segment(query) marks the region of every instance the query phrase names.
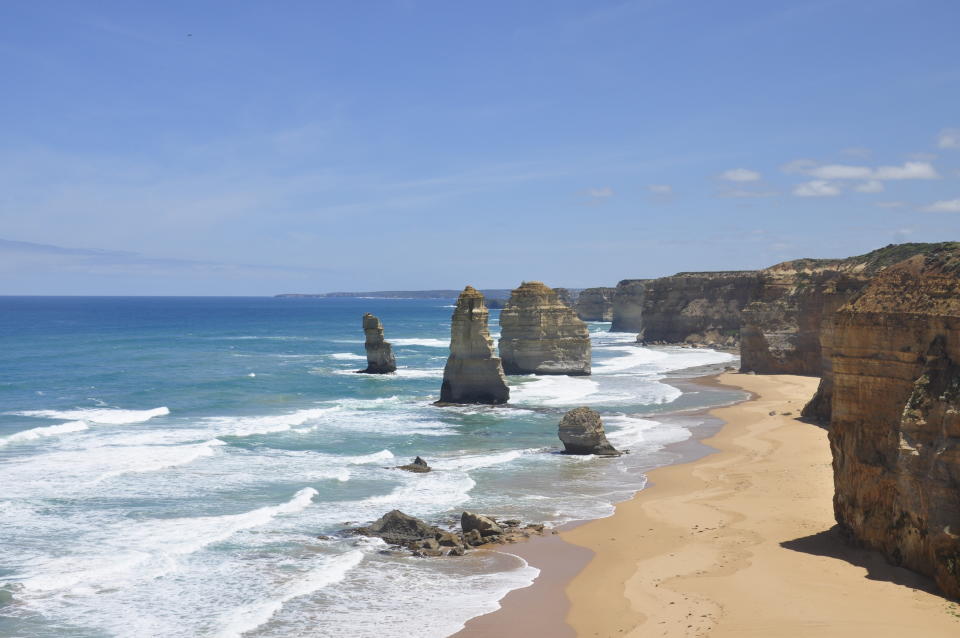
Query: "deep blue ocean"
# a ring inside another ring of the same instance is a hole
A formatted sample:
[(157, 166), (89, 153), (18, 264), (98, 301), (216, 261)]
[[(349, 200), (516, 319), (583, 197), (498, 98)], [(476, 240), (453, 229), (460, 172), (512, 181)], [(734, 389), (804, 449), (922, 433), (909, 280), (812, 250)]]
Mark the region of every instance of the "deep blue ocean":
[[(590, 377), (509, 377), (512, 399), (507, 407), (435, 407), (448, 348), (452, 300), (261, 298), (0, 298), (0, 637), (261, 637), (314, 636), (443, 637), (457, 631), (468, 618), (493, 610), (506, 591), (530, 584), (539, 571), (508, 552), (477, 551), (460, 558), (425, 559), (384, 554), (382, 541), (336, 535), (344, 527), (368, 523), (394, 507), (441, 525), (453, 524), (463, 509), (550, 524), (605, 516), (644, 484), (644, 472), (678, 458), (666, 445), (687, 439), (704, 420), (694, 409), (741, 399), (740, 393), (705, 388), (682, 391), (669, 378), (730, 364), (731, 354), (699, 349), (636, 346), (633, 334), (608, 333), (609, 323), (592, 323), (594, 374)], [(564, 411), (585, 404), (601, 411), (611, 442), (632, 453), (617, 459), (562, 456), (556, 428)], [(361, 318), (366, 311), (380, 316), (400, 367), (395, 375), (355, 375), (365, 364)], [(413, 475), (392, 468), (422, 455), (435, 471)], [(497, 311), (491, 311), (491, 334), (498, 336)]]

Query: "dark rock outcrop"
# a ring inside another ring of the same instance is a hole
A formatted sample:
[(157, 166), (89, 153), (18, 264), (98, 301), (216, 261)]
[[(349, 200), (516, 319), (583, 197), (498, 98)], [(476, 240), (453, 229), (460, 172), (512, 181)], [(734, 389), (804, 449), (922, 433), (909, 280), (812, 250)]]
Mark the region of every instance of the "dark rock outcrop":
[(565, 453), (582, 455), (589, 454), (608, 456), (617, 456), (621, 454), (607, 440), (600, 415), (595, 411), (587, 407), (579, 407), (567, 412), (563, 417), (559, 425), (558, 435), (565, 448)]
[(614, 290), (612, 302), (611, 332), (630, 332), (639, 333), (643, 327), (642, 319), (646, 288), (646, 284), (652, 280), (646, 279), (627, 279), (619, 282)]
[(462, 530), (465, 535), (475, 531), (482, 537), (494, 536), (503, 534), (503, 528), (492, 519), (488, 517), (468, 511), (464, 511), (461, 516), (461, 526)]
[(888, 246), (863, 255), (842, 259), (800, 259), (782, 263), (761, 271), (761, 285), (756, 298), (744, 308), (742, 315), (741, 338), (741, 371), (782, 374), (820, 375), (827, 360), (821, 350), (821, 332), (824, 321), (840, 307), (861, 292), (882, 270), (917, 254), (927, 253), (942, 245), (913, 243)]
[(578, 318), (570, 307), (560, 301), (555, 291), (540, 282), (525, 282), (512, 292), (510, 299), (500, 314), (501, 336), (499, 343), (499, 351), (504, 372), (508, 374), (549, 374), (588, 375), (591, 371), (591, 345), (587, 325)]
[(760, 277), (757, 271), (719, 271), (715, 272), (687, 272), (648, 281), (645, 286), (638, 340), (647, 343), (689, 343), (729, 347), (736, 346), (739, 340), (741, 311), (756, 295), (760, 286)]
[(430, 472), (432, 468), (421, 457), (417, 456), (410, 464), (399, 466), (396, 468), (415, 473), (425, 473)]
[(380, 320), (375, 316), (366, 312), (363, 317), (363, 328), (365, 335), (365, 347), (368, 363), (367, 368), (357, 372), (371, 374), (382, 374), (391, 373), (397, 370), (391, 344), (384, 340), (384, 331)]
[(606, 287), (586, 288), (581, 292), (574, 307), (578, 317), (584, 321), (613, 321), (613, 302), (616, 288)]
[(474, 404), (505, 404), (510, 397), (500, 359), (494, 356), (492, 340), (489, 335), (488, 324), (489, 311), (485, 308), (483, 295), (472, 287), (468, 285), (460, 295), (452, 316), (450, 354), (445, 367), (441, 391), (440, 403)]
[(933, 250), (885, 270), (855, 299), (839, 309), (832, 317), (830, 339), (832, 362), (832, 402), (829, 438), (833, 455), (835, 516), (841, 528), (860, 545), (881, 551), (894, 563), (932, 576), (948, 596), (960, 597), (960, 248)]
[(398, 510), (392, 510), (370, 525), (352, 530), (354, 534), (366, 536), (379, 537), (389, 544), (406, 546), (430, 539), (436, 539), (437, 535), (443, 533), (440, 529), (414, 517), (405, 514)]

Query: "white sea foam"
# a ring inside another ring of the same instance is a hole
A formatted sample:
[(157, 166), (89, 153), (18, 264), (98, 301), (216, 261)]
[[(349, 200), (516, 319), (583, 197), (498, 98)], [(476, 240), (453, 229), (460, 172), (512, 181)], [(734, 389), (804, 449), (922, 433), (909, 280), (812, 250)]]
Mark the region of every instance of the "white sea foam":
[(524, 382), (511, 387), (511, 401), (515, 403), (555, 406), (573, 405), (583, 403), (585, 399), (598, 391), (599, 385), (596, 381), (583, 377), (553, 376), (538, 377), (533, 381)]
[(511, 462), (522, 457), (528, 453), (536, 452), (537, 450), (530, 449), (528, 450), (513, 450), (505, 452), (483, 455), (467, 455), (450, 458), (439, 459), (432, 462), (432, 468), (437, 469), (467, 471)]
[(71, 421), (63, 424), (33, 428), (15, 433), (5, 437), (0, 438), (0, 447), (12, 443), (32, 441), (48, 437), (85, 430), (89, 428), (88, 424), (83, 421)]
[(417, 346), (439, 348), (445, 348), (449, 347), (450, 341), (446, 339), (428, 338), (392, 338), (388, 341), (395, 346)]
[(129, 454), (130, 450), (118, 449), (114, 448), (113, 452), (120, 452), (127, 461), (122, 468), (106, 471), (94, 480), (98, 482), (126, 474), (156, 471), (191, 463), (197, 459), (213, 455), (217, 447), (225, 445), (223, 441), (215, 439), (198, 444), (175, 446), (149, 446), (136, 448), (137, 454), (133, 455)]
[(300, 490), (287, 502), (233, 515), (163, 519), (137, 523), (117, 523), (97, 531), (101, 537), (97, 543), (86, 542), (94, 550), (88, 553), (70, 554), (47, 560), (36, 569), (36, 573), (15, 576), (27, 590), (37, 592), (68, 591), (81, 596), (128, 585), (133, 581), (156, 578), (177, 569), (177, 557), (193, 553), (207, 546), (224, 540), (243, 530), (261, 526), (279, 516), (297, 513), (306, 508), (317, 494), (316, 490), (308, 487)]
[(294, 428), (324, 417), (339, 410), (338, 406), (320, 408), (308, 408), (285, 414), (231, 417), (211, 417), (204, 419), (203, 423), (213, 428), (217, 436), (227, 436), (242, 437), (274, 433), (288, 431)]
[(421, 369), (403, 368), (399, 368), (394, 372), (395, 376), (403, 378), (442, 378), (444, 373), (444, 368)]
[(252, 605), (232, 610), (222, 616), (224, 624), (223, 629), (215, 635), (219, 638), (239, 638), (244, 634), (252, 631), (268, 622), (289, 600), (311, 594), (322, 588), (342, 581), (348, 572), (359, 565), (363, 558), (363, 552), (354, 550), (344, 554), (327, 559), (321, 566), (313, 569), (305, 575), (287, 584), (278, 596)]
[(350, 361), (366, 361), (367, 357), (366, 356), (353, 353), (335, 353), (328, 355), (331, 359)]
[(21, 416), (37, 417), (53, 419), (73, 420), (81, 420), (91, 423), (117, 425), (141, 423), (158, 416), (164, 416), (171, 413), (166, 406), (147, 410), (133, 410), (106, 408), (83, 408), (63, 411), (53, 410), (36, 410), (11, 413)]

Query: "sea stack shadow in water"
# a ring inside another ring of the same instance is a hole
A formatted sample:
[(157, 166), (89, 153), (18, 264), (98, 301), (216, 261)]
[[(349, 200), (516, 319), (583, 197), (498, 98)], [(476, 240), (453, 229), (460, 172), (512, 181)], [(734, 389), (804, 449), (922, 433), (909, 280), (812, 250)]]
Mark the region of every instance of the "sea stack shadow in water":
[(397, 370), (391, 344), (384, 340), (384, 333), (381, 321), (375, 316), (370, 313), (365, 313), (363, 317), (363, 328), (365, 335), (365, 346), (368, 364), (367, 368), (356, 372), (371, 374), (384, 374), (391, 373)]
[(450, 354), (445, 367), (439, 404), (449, 403), (462, 404), (503, 404), (509, 400), (509, 392), (500, 359), (494, 356), (493, 345), (488, 329), (489, 312), (484, 303), (483, 295), (471, 286), (467, 286), (459, 296), (452, 316)]

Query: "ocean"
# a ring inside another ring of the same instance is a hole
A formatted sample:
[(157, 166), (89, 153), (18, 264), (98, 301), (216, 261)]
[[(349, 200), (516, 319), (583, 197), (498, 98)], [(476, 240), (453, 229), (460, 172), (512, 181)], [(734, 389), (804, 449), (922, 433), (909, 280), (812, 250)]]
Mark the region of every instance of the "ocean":
[[(732, 354), (703, 349), (636, 346), (634, 334), (609, 332), (609, 323), (590, 323), (595, 371), (591, 377), (508, 377), (512, 394), (509, 406), (436, 407), (448, 345), (453, 300), (262, 298), (88, 298), (0, 297), (0, 636), (41, 638), (366, 636), (441, 638), (459, 630), (467, 619), (496, 609), (503, 594), (531, 583), (539, 571), (504, 549), (429, 560), (385, 553), (382, 541), (339, 534), (396, 508), (442, 526), (455, 524), (464, 509), (551, 526), (610, 515), (614, 505), (643, 488), (646, 471), (679, 459), (671, 444), (686, 440), (708, 419), (697, 410), (742, 399), (739, 392), (670, 381), (736, 364)], [(615, 459), (561, 455), (556, 427), (565, 410), (587, 404), (602, 413), (610, 441), (631, 453)], [(365, 364), (361, 318), (366, 311), (380, 316), (400, 367), (395, 375), (355, 375)], [(417, 475), (394, 469), (420, 455), (435, 471)], [(496, 339), (498, 311), (492, 310), (490, 331)]]

